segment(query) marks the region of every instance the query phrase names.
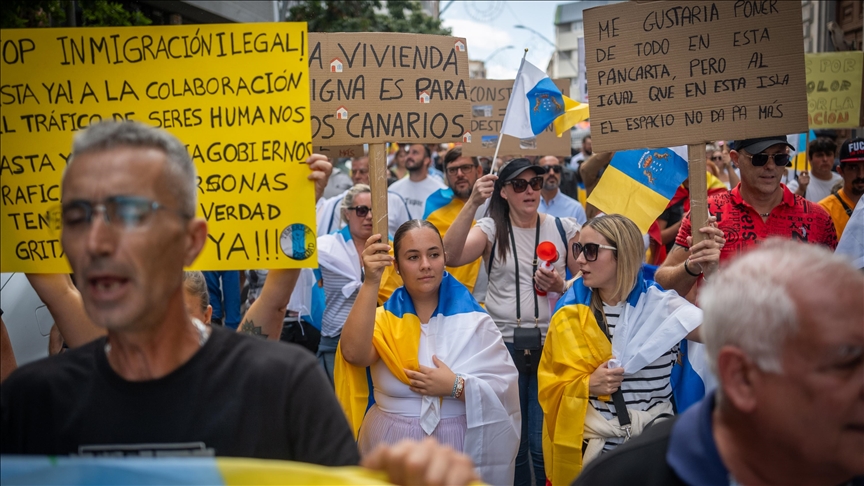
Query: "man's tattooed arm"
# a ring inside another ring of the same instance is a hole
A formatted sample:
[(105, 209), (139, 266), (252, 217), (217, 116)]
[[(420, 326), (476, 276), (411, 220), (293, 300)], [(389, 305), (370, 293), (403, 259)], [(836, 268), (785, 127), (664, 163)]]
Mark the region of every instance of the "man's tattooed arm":
[(248, 319), (244, 321), (239, 330), (242, 333), (258, 336), (264, 337), (266, 339), (268, 336), (262, 332), (262, 327), (255, 325), (254, 321)]

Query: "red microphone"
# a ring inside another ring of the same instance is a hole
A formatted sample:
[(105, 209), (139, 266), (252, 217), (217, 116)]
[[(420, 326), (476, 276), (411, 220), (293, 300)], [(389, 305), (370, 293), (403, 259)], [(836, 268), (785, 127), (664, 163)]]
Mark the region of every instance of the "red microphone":
[[(537, 250), (538, 266), (550, 271), (554, 270), (552, 264), (554, 264), (560, 258), (555, 244), (549, 241), (543, 241), (538, 245)], [(539, 289), (535, 286), (536, 291), (539, 296), (544, 296), (548, 293)]]

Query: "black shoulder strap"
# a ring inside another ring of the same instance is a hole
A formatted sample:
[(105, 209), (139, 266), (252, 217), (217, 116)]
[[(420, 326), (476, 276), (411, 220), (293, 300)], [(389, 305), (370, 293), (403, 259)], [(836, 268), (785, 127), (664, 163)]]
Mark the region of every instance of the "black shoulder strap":
[(565, 257), (564, 261), (565, 265), (565, 272), (568, 267), (569, 259), (569, 241), (567, 240), (566, 233), (563, 227), (563, 225), (559, 217), (555, 217), (556, 226), (561, 237), (565, 248)]
[(839, 194), (835, 192), (831, 194), (834, 195), (841, 204), (845, 211), (847, 215), (851, 217), (852, 213), (853, 213), (853, 209), (848, 206), (839, 195)]
[[(619, 387), (617, 391), (611, 394), (612, 399), (619, 422), (620, 426), (625, 427), (631, 425), (631, 420), (626, 405), (621, 388)], [(611, 343), (611, 337), (608, 331), (608, 325), (603, 312), (599, 310), (595, 310), (595, 318), (599, 326)], [(622, 415), (622, 410), (626, 411)]]

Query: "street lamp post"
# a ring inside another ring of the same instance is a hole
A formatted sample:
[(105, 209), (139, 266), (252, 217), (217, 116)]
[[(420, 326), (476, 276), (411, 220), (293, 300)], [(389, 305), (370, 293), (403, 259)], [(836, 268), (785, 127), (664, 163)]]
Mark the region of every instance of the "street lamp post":
[(504, 46), (499, 48), (494, 51), (484, 60), (484, 64), (488, 62), (496, 55), (501, 51), (514, 48), (514, 46), (512, 45), (507, 45), (509, 46)]
[[(554, 48), (557, 54), (558, 50), (556, 44), (547, 38), (539, 32), (529, 27), (519, 24), (521, 25), (515, 25), (514, 28), (519, 29), (527, 30), (533, 33), (549, 44)], [(573, 63), (571, 57), (568, 57), (568, 62), (573, 70), (578, 75), (579, 71)]]

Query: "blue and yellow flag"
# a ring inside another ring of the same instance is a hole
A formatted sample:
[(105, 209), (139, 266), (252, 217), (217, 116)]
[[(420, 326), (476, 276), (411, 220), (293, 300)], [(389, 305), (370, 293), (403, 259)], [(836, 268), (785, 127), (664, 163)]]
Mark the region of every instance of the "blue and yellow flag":
[(595, 188), (589, 197), (588, 202), (607, 214), (621, 214), (632, 220), (643, 234), (647, 233), (651, 225), (664, 210), (682, 183), (688, 176), (688, 168), (686, 147), (681, 147), (617, 152)]

